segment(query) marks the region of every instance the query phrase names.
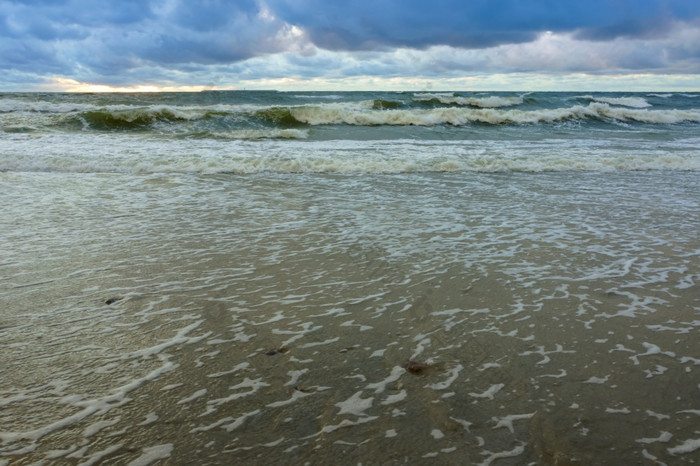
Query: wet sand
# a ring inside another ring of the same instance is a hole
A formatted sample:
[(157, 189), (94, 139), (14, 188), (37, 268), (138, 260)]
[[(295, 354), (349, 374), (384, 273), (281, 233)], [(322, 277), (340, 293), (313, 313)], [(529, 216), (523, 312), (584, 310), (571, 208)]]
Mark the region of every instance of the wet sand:
[(62, 463), (67, 464), (270, 464), (691, 464), (700, 460), (700, 346), (698, 336), (700, 223), (696, 174), (662, 173), (349, 176), (98, 176), (54, 175), (37, 183), (30, 175), (6, 174), (3, 182), (11, 197), (2, 226), (2, 243), (10, 246), (2, 266), (0, 326), (0, 464)]

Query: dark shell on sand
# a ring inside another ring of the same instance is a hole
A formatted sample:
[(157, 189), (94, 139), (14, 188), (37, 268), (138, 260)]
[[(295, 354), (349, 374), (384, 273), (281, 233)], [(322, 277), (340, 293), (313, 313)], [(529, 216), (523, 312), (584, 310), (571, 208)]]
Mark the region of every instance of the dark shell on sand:
[(403, 365), (404, 369), (413, 374), (421, 374), (431, 366), (427, 363), (423, 363), (411, 360), (407, 360)]

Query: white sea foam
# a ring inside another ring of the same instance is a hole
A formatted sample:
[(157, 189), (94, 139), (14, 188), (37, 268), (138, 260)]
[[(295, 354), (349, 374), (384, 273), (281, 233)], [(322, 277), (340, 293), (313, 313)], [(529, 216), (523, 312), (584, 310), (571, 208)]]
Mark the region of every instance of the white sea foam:
[(362, 391), (358, 391), (346, 400), (335, 404), (339, 409), (338, 415), (348, 414), (360, 417), (368, 416), (364, 412), (372, 407), (374, 397), (362, 398)]
[(118, 423), (122, 419), (119, 416), (113, 419), (99, 421), (91, 425), (84, 429), (83, 433), (83, 437), (90, 437), (94, 435), (106, 427), (110, 427)]
[(163, 444), (144, 448), (142, 454), (136, 459), (130, 462), (127, 466), (147, 466), (161, 459), (165, 459), (170, 457), (174, 448), (174, 444)]
[(532, 418), (536, 413), (532, 413), (515, 415), (509, 415), (502, 417), (493, 417), (492, 420), (497, 421), (493, 429), (502, 428), (507, 428), (511, 433), (515, 433), (514, 432), (513, 422), (520, 420), (528, 420)]
[(309, 369), (305, 369), (289, 371), (286, 373), (290, 376), (290, 380), (284, 385), (287, 386), (296, 386), (300, 377), (305, 374), (309, 372)]
[(201, 389), (195, 392), (191, 395), (178, 401), (177, 404), (185, 404), (190, 402), (203, 396), (207, 393), (207, 389), (205, 388), (206, 389)]
[(623, 106), (635, 108), (641, 108), (652, 107), (644, 98), (640, 97), (612, 97), (592, 96), (588, 95), (580, 98), (590, 100), (596, 102), (606, 103), (606, 104)]
[(466, 97), (456, 96), (452, 93), (419, 93), (414, 95), (414, 100), (419, 101), (427, 101), (436, 100), (446, 105), (454, 104), (464, 106), (469, 106), (483, 108), (494, 108), (521, 105), (523, 102), (523, 96), (497, 96), (475, 97)]
[(559, 373), (555, 374), (544, 374), (537, 377), (541, 378), (562, 378), (567, 376), (567, 371), (564, 369), (560, 369)]
[(436, 383), (430, 385), (430, 388), (437, 390), (445, 390), (456, 381), (461, 371), (465, 367), (460, 364), (452, 368), (448, 372), (448, 377), (444, 381)]
[(477, 464), (479, 466), (488, 466), (494, 461), (499, 459), (515, 457), (521, 455), (525, 450), (524, 444), (520, 444), (512, 449), (511, 450), (498, 452), (485, 451), (481, 454), (487, 457), (483, 462)]
[(662, 431), (658, 437), (654, 438), (641, 438), (636, 440), (636, 442), (641, 443), (649, 444), (654, 443), (661, 442), (665, 443), (670, 441), (673, 436), (670, 432), (664, 431)]
[(611, 414), (630, 414), (631, 412), (629, 408), (623, 407), (625, 408), (607, 408), (606, 407), (605, 412)]
[(451, 421), (452, 420), (463, 427), (467, 432), (470, 432), (470, 427), (474, 424), (470, 422), (463, 419), (459, 419), (454, 417), (450, 417)]
[(388, 405), (396, 403), (404, 400), (407, 398), (407, 394), (406, 390), (402, 389), (399, 393), (392, 394), (387, 396), (381, 403), (381, 405)]
[(359, 110), (322, 107), (297, 107), (290, 110), (296, 120), (314, 126), (343, 124), (365, 126), (393, 125), (425, 126), (446, 125), (461, 126), (477, 123), (483, 123), (495, 125), (506, 124), (528, 124), (551, 123), (569, 120), (596, 119), (630, 121), (646, 123), (669, 124), (684, 122), (700, 122), (700, 110), (695, 109), (691, 110), (672, 109), (664, 110), (650, 110), (642, 108), (632, 108), (616, 107), (603, 102), (592, 102), (588, 105), (534, 110), (503, 110), (491, 108), (472, 109), (451, 107), (447, 108), (401, 110)]
[(250, 130), (216, 131), (208, 133), (211, 137), (222, 139), (239, 140), (283, 139), (306, 139), (309, 135), (309, 130), (303, 129), (252, 129)]
[(344, 98), (340, 95), (336, 94), (331, 94), (327, 95), (294, 95), (294, 98), (303, 99), (317, 99), (334, 100), (338, 100)]
[(663, 366), (657, 365), (656, 365), (654, 370), (645, 370), (646, 375), (647, 374), (646, 378), (651, 378), (655, 376), (662, 375), (669, 370), (668, 369), (668, 368)]
[(682, 443), (674, 447), (668, 449), (669, 453), (674, 454), (681, 454), (690, 453), (700, 449), (700, 438), (696, 439), (687, 439)]
[(598, 377), (591, 377), (582, 383), (593, 384), (606, 384), (610, 376), (606, 374), (606, 376), (602, 378)]
[(396, 381), (405, 373), (405, 369), (399, 366), (394, 366), (389, 376), (387, 376), (384, 380), (374, 383), (368, 384), (366, 389), (373, 390), (377, 394), (384, 392), (386, 389), (388, 384), (392, 383)]
[(300, 345), (300, 348), (309, 348), (318, 346), (322, 346), (337, 342), (340, 338), (341, 337), (333, 337), (335, 338), (330, 338), (323, 341), (319, 341), (306, 343), (302, 345)]
[(262, 105), (242, 104), (185, 105), (176, 105), (158, 104), (150, 105), (118, 104), (98, 105), (90, 103), (64, 102), (55, 102), (43, 100), (25, 100), (8, 98), (10, 99), (0, 99), (0, 113), (26, 113), (59, 114), (99, 112), (127, 122), (133, 122), (140, 118), (155, 119), (159, 116), (168, 116), (179, 119), (190, 120), (203, 118), (212, 113), (230, 113), (235, 114), (257, 112), (271, 107)]
[(652, 343), (647, 342), (643, 342), (642, 345), (648, 350), (644, 353), (642, 353), (629, 357), (634, 363), (635, 365), (639, 365), (639, 357), (647, 356), (652, 355), (660, 355), (662, 354), (674, 358), (676, 357), (675, 353), (668, 351), (663, 351), (656, 345)]
[(270, 403), (265, 406), (272, 408), (277, 408), (286, 406), (290, 405), (294, 403), (298, 400), (307, 396), (309, 396), (313, 393), (303, 392), (298, 390), (292, 392), (292, 396), (288, 399)]
[(477, 393), (473, 392), (469, 393), (469, 395), (475, 398), (487, 398), (493, 400), (495, 396), (505, 385), (501, 383), (502, 384), (494, 384), (488, 389), (481, 393)]
[(252, 411), (244, 413), (236, 418), (228, 416), (208, 425), (194, 428), (190, 430), (190, 433), (194, 433), (205, 432), (213, 429), (219, 427), (229, 432), (239, 428), (250, 418), (255, 416), (261, 413), (260, 408)]
[(270, 385), (267, 383), (262, 381), (262, 378), (252, 379), (245, 377), (244, 380), (237, 384), (229, 387), (230, 390), (249, 389), (246, 391), (239, 391), (228, 396), (220, 398), (210, 399), (207, 402), (207, 410), (200, 416), (205, 416), (214, 412), (222, 405), (254, 394), (261, 389)]
[(96, 465), (102, 464), (102, 459), (122, 449), (124, 445), (120, 444), (115, 444), (117, 445), (112, 445), (104, 449), (88, 455), (84, 454), (74, 456), (69, 454), (68, 457), (85, 458), (85, 460), (79, 463), (79, 466), (87, 466)]
[(156, 379), (162, 375), (175, 369), (177, 365), (171, 362), (167, 355), (158, 354), (157, 357), (163, 365), (155, 368), (143, 376), (127, 381), (123, 385), (113, 388), (110, 393), (91, 399), (84, 399), (80, 396), (72, 396), (64, 397), (64, 402), (74, 405), (78, 411), (37, 428), (25, 431), (0, 432), (0, 440), (5, 443), (27, 440), (32, 443), (26, 451), (33, 451), (38, 440), (56, 431), (78, 423), (95, 414), (103, 414), (128, 402), (127, 394), (148, 382)]
[(152, 412), (147, 415), (145, 420), (138, 425), (146, 425), (151, 424), (155, 422), (159, 419), (159, 416), (154, 412)]
[(319, 435), (330, 433), (343, 428), (354, 426), (356, 426), (374, 421), (374, 420), (378, 419), (378, 416), (361, 416), (354, 421), (347, 419), (343, 419), (340, 423), (333, 425), (328, 425), (323, 427), (318, 433), (311, 436), (311, 437), (315, 437)]
[[(10, 98), (0, 99), (0, 113), (21, 112), (54, 113), (68, 113), (90, 111), (98, 110), (100, 107), (92, 104), (78, 103), (56, 103), (48, 101), (30, 101)], [(126, 108), (120, 106), (119, 109)]]
[(672, 417), (671, 416), (654, 412), (650, 410), (646, 410), (646, 414), (658, 420), (670, 419)]
[(540, 355), (544, 358), (537, 362), (536, 365), (542, 365), (547, 364), (552, 361), (548, 354), (563, 353), (573, 353), (576, 351), (568, 350), (564, 350), (562, 345), (556, 344), (554, 350), (549, 351), (545, 350), (544, 346), (538, 346), (538, 349), (536, 351), (530, 350), (525, 351), (519, 355), (526, 356), (536, 354)]
[(135, 138), (125, 140), (119, 136), (86, 134), (82, 135), (56, 135), (28, 138), (23, 135), (14, 135), (3, 140), (3, 157), (0, 163), (0, 171), (99, 173), (258, 173), (265, 172), (288, 173), (386, 173), (471, 171), (486, 172), (512, 171), (615, 170), (700, 170), (700, 158), (695, 146), (672, 151), (645, 146), (645, 142), (633, 141), (628, 148), (608, 148), (605, 142), (590, 140), (571, 141), (547, 140), (535, 143), (507, 142), (394, 140), (390, 141), (291, 141), (265, 140), (253, 142), (233, 141), (167, 140), (163, 141)]

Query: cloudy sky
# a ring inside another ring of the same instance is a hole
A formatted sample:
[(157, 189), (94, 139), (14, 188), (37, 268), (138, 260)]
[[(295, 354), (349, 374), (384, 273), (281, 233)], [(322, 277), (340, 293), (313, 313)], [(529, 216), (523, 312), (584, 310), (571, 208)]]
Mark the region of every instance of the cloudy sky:
[(123, 89), (148, 90), (250, 89), (271, 88), (279, 89), (498, 90), (700, 90), (700, 0), (199, 0), (0, 0), (0, 91), (47, 90), (104, 90)]

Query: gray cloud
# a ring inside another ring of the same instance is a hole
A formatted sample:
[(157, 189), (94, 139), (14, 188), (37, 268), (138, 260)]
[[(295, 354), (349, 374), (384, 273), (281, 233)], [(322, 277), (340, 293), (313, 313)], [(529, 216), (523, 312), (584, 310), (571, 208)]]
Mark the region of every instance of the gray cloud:
[(596, 72), (611, 70), (700, 73), (700, 3), (692, 0), (573, 0), (565, 2), (550, 0), (468, 0), (375, 0), (371, 2), (334, 2), (326, 0), (210, 0), (203, 3), (185, 0), (36, 0), (32, 1), (0, 0), (0, 67), (7, 82), (20, 76), (40, 83), (48, 74), (82, 81), (119, 85), (147, 82), (194, 84), (283, 77), (404, 76), (454, 76), (471, 72), (549, 71), (554, 72)]
[(545, 30), (563, 33), (580, 31), (583, 39), (609, 40), (618, 37), (643, 37), (661, 32), (664, 24), (673, 19), (687, 19), (700, 16), (700, 4), (691, 0), (569, 0), (565, 1), (533, 0), (525, 2), (520, 0), (435, 0), (431, 2), (420, 0), (377, 0), (370, 2), (333, 2), (325, 0), (268, 0), (268, 4), (282, 20), (304, 27), (318, 46), (334, 50), (351, 50), (372, 49), (382, 45), (422, 48), (434, 45), (447, 45), (466, 48), (484, 48), (503, 44), (528, 42)]

